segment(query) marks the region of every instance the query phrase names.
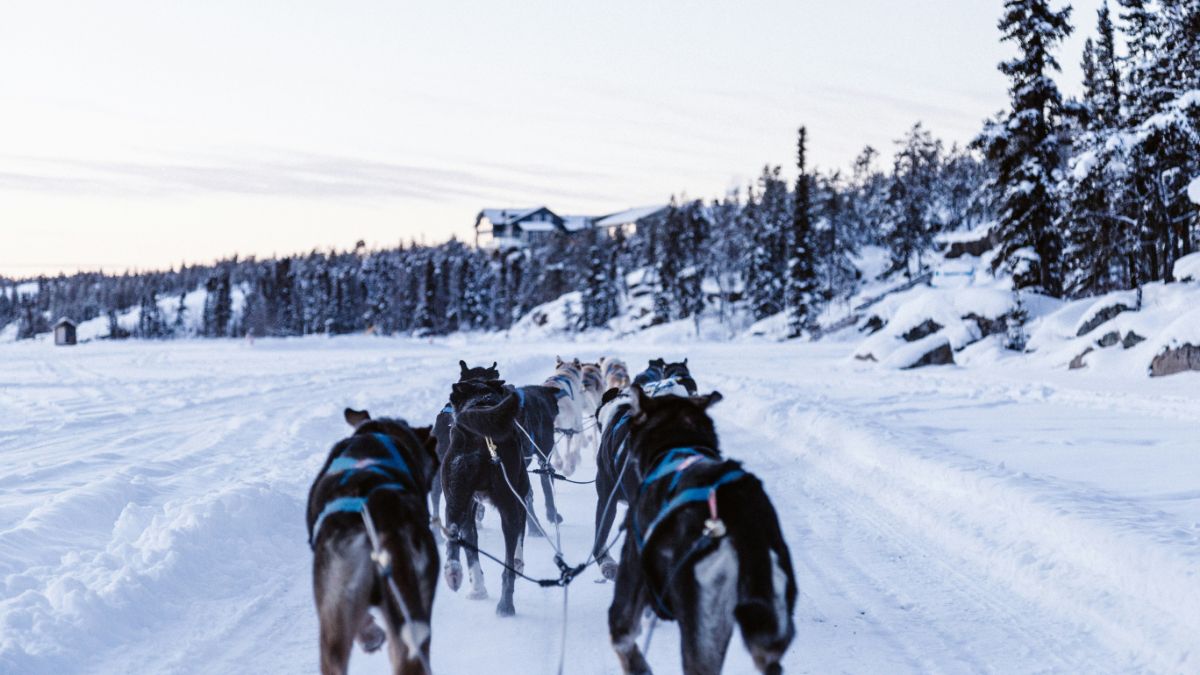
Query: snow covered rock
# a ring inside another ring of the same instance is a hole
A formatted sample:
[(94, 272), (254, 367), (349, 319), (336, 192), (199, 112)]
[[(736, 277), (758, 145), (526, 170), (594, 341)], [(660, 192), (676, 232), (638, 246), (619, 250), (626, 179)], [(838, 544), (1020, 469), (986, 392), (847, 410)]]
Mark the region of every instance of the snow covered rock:
[(1159, 377), (1171, 375), (1191, 370), (1200, 371), (1200, 346), (1189, 344), (1184, 344), (1178, 347), (1166, 349), (1152, 360), (1150, 367), (1150, 377)]
[(950, 340), (943, 335), (935, 334), (918, 340), (896, 350), (883, 362), (885, 366), (900, 369), (913, 369), (933, 365), (951, 365), (955, 363)]
[(1077, 337), (1083, 336), (1122, 313), (1132, 309), (1131, 305), (1136, 306), (1133, 292), (1120, 292), (1106, 295), (1094, 303), (1081, 320), (1076, 332)]
[(1082, 352), (1074, 357), (1070, 362), (1068, 366), (1069, 370), (1075, 370), (1087, 367), (1085, 359), (1086, 356), (1094, 351), (1093, 347), (1089, 346)]
[(1176, 280), (1181, 282), (1196, 281), (1200, 281), (1200, 252), (1196, 252), (1179, 258), (1175, 263), (1173, 269), (1173, 275)]
[(1187, 192), (1190, 200), (1193, 204), (1200, 205), (1200, 177), (1196, 177), (1189, 185)]
[(945, 327), (931, 319), (926, 319), (925, 321), (910, 329), (902, 335), (903, 339), (907, 342), (915, 342), (936, 333)]

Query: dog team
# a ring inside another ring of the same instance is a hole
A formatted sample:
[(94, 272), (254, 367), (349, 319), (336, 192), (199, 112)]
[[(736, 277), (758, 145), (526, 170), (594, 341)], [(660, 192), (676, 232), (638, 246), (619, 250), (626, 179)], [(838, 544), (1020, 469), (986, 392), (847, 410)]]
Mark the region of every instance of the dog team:
[[(516, 580), (524, 574), (524, 536), (547, 536), (547, 528), (562, 521), (554, 503), (552, 482), (574, 474), (585, 449), (595, 449), (595, 536), (588, 561), (563, 578), (567, 582), (587, 565), (595, 564), (605, 579), (616, 581), (608, 616), (611, 644), (625, 673), (652, 672), (636, 642), (645, 611), (680, 624), (683, 673), (720, 673), (736, 625), (760, 673), (782, 673), (780, 662), (794, 635), (793, 611), (797, 593), (790, 556), (774, 509), (759, 479), (723, 454), (708, 409), (723, 398), (717, 391), (700, 396), (686, 360), (669, 364), (659, 357), (633, 379), (621, 359), (601, 358), (596, 364), (556, 358), (555, 372), (540, 385), (513, 386), (502, 379), (496, 365), (474, 368), (460, 360), (460, 375), (432, 426), (415, 427), (398, 418), (374, 418), (366, 411), (346, 409), (343, 416), (354, 432), (334, 445), (310, 490), (307, 506), (308, 539), (314, 553), (313, 588), (319, 621), (321, 673), (346, 673), (354, 641), (369, 653), (387, 644), (394, 672), (431, 674), (431, 615), (440, 567), (449, 588), (457, 592), (465, 579), (460, 556), (465, 555), (469, 598), (487, 598), (480, 556), (477, 532), (485, 504), (499, 515), (504, 542), (500, 598), (497, 615), (513, 616)], [(545, 520), (536, 517), (530, 473), (539, 475)], [(624, 524), (610, 541), (618, 501), (627, 505)], [(372, 606), (385, 618), (382, 629), (371, 616)], [(617, 558), (609, 553), (624, 532)], [(445, 563), (441, 563), (438, 546), (445, 545)]]

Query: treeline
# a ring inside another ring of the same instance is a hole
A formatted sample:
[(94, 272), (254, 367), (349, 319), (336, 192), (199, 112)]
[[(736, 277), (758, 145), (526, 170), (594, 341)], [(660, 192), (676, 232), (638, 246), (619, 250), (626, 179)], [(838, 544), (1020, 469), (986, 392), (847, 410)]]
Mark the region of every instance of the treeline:
[[(947, 146), (919, 122), (898, 140), (889, 158), (867, 146), (846, 170), (815, 170), (807, 164), (805, 128), (798, 135), (795, 182), (770, 165), (746, 189), (708, 202), (675, 197), (664, 215), (627, 236), (587, 230), (574, 234), (556, 233), (528, 248), (497, 256), (454, 241), (439, 245), (323, 252), (265, 260), (236, 258), (175, 271), (119, 275), (83, 274), (40, 279), (26, 285), (0, 281), (0, 326), (16, 321), (22, 338), (45, 331), (58, 315), (83, 321), (108, 314), (112, 337), (336, 334), (366, 331), (423, 335), (506, 329), (533, 307), (578, 290), (583, 298), (570, 321), (581, 330), (605, 325), (629, 305), (631, 273), (652, 296), (650, 323), (695, 317), (704, 309), (730, 324), (784, 315), (791, 336), (820, 333), (817, 318), (825, 304), (855, 294), (862, 282), (857, 257), (865, 246), (881, 246), (891, 256), (887, 275), (914, 277), (928, 269), (938, 233), (989, 226), (994, 249), (987, 258), (996, 274), (1012, 275), (1016, 287), (1056, 296), (1079, 296), (1170, 279), (1175, 260), (1194, 251), (1200, 231), (1200, 209), (1188, 199), (1188, 185), (1200, 175), (1200, 0), (1120, 0), (1116, 15), (1104, 4), (1082, 55), (1084, 94), (1077, 100), (1063, 98), (1056, 84), (1057, 47), (1072, 29), (1070, 8), (1054, 10), (1047, 0), (1007, 0), (998, 27), (1018, 55), (999, 66), (1009, 80), (1010, 108), (991, 119), (968, 147)], [(131, 331), (120, 327), (117, 315), (139, 305), (141, 318)], [(204, 288), (204, 306), (187, 310), (183, 295)], [(174, 296), (179, 310), (166, 317), (158, 300)]]

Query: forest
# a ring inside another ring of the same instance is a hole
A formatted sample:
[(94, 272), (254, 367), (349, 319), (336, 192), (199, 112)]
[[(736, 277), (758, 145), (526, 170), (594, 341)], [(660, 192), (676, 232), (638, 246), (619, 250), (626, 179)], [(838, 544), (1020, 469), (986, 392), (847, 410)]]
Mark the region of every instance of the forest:
[[(540, 244), (495, 255), (454, 240), (439, 244), (323, 251), (266, 259), (237, 257), (159, 272), (93, 273), (0, 280), (0, 328), (16, 322), (18, 339), (44, 333), (60, 315), (83, 321), (108, 316), (111, 338), (270, 336), (356, 333), (439, 335), (460, 331), (503, 331), (531, 309), (575, 290), (583, 296), (572, 326), (579, 331), (603, 327), (627, 305), (629, 273), (641, 270), (653, 275), (653, 323), (684, 319), (716, 306), (722, 321), (755, 320), (786, 313), (790, 337), (819, 335), (818, 315), (823, 304), (853, 295), (864, 280), (855, 260), (865, 246), (886, 248), (892, 261), (886, 275), (913, 278), (923, 273), (940, 234), (984, 228), (993, 248), (986, 257), (994, 274), (1011, 276), (1015, 288), (1057, 297), (1080, 297), (1170, 280), (1175, 260), (1196, 250), (1200, 228), (1200, 144), (1200, 0), (1120, 0), (1079, 22), (1091, 33), (1079, 57), (1084, 77), (1081, 97), (1064, 97), (1058, 85), (1060, 44), (1077, 26), (1070, 8), (1054, 9), (1047, 0), (1008, 0), (998, 25), (1001, 40), (1013, 47), (1016, 56), (998, 65), (1009, 81), (1009, 107), (983, 123), (978, 136), (967, 145), (946, 144), (920, 122), (901, 134), (890, 154), (868, 145), (843, 169), (814, 171), (806, 160), (807, 130), (799, 127), (795, 152), (797, 179), (784, 180), (780, 166), (765, 166), (755, 183), (710, 201), (674, 196), (665, 216), (629, 237), (592, 230), (556, 234)], [(169, 316), (159, 301), (203, 288), (207, 296), (198, 322), (184, 306)], [(136, 329), (121, 328), (117, 316), (140, 306)]]

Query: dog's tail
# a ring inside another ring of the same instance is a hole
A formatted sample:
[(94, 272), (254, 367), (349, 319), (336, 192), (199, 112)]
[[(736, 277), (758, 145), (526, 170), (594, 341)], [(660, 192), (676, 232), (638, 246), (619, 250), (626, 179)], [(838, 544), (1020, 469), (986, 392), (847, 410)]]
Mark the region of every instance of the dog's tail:
[(476, 434), (486, 436), (502, 436), (512, 432), (512, 423), (515, 418), (520, 406), (518, 395), (510, 390), (501, 401), (491, 407), (473, 407), (465, 409), (457, 413), (456, 418), (457, 423)]
[(790, 557), (783, 540), (775, 511), (757, 478), (749, 477), (725, 488), (732, 498), (742, 501), (741, 507), (728, 514), (739, 521), (727, 523), (739, 560), (738, 600), (733, 612), (746, 645), (760, 671), (766, 673), (782, 673), (779, 661), (792, 640), (795, 632), (792, 616), (796, 592)]

